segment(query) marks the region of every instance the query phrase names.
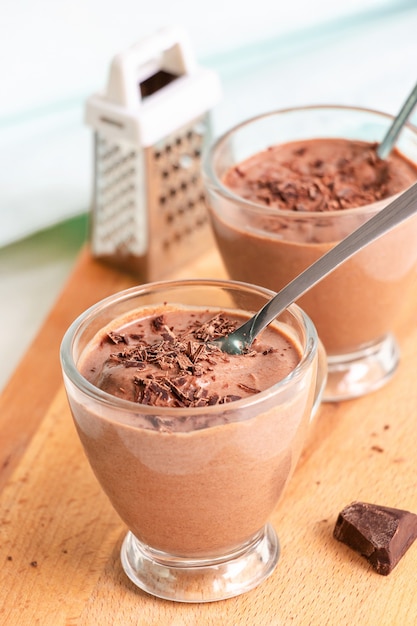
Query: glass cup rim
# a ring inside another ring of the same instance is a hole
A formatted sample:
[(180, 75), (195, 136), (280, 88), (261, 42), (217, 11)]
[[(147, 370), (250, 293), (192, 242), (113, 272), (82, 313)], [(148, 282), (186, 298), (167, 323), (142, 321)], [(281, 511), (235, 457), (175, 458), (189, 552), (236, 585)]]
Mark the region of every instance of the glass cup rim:
[[(262, 214), (263, 217), (268, 216), (294, 218), (294, 210), (270, 208), (262, 204), (248, 200), (236, 194), (223, 184), (214, 169), (213, 164), (215, 154), (228, 139), (232, 135), (248, 126), (265, 119), (292, 113), (298, 113), (314, 111), (350, 111), (378, 116), (386, 119), (389, 124), (394, 120), (394, 116), (385, 112), (370, 108), (351, 105), (327, 104), (314, 104), (289, 107), (267, 111), (250, 117), (236, 124), (224, 132), (210, 145), (204, 151), (202, 162), (202, 171), (207, 187), (215, 191), (228, 201), (239, 204), (247, 210), (255, 214)], [(315, 211), (309, 211), (302, 214), (305, 219), (319, 219), (344, 216), (373, 214), (388, 202), (394, 200), (402, 192), (370, 204), (343, 210), (330, 210), (325, 212)], [(408, 121), (403, 127), (406, 128), (417, 136), (417, 126)], [(297, 219), (301, 215), (297, 213)]]
[(267, 389), (256, 394), (249, 398), (244, 398), (226, 404), (201, 407), (157, 407), (137, 403), (114, 396), (100, 389), (88, 381), (78, 370), (73, 354), (74, 344), (81, 333), (96, 316), (111, 305), (131, 298), (136, 295), (150, 291), (157, 291), (158, 289), (193, 286), (224, 287), (254, 291), (269, 298), (276, 293), (263, 287), (240, 281), (225, 279), (183, 279), (181, 280), (164, 280), (147, 283), (128, 288), (106, 297), (92, 305), (79, 315), (69, 326), (63, 336), (60, 347), (60, 358), (62, 370), (64, 374), (76, 388), (91, 399), (109, 408), (120, 410), (120, 419), (112, 417), (112, 421), (123, 423), (122, 415), (140, 412), (145, 415), (158, 413), (161, 417), (175, 417), (181, 412), (187, 411), (197, 416), (214, 414), (223, 411), (237, 411), (243, 408), (251, 408), (271, 397), (299, 379), (310, 365), (319, 348), (319, 341), (316, 329), (310, 317), (295, 302), (286, 309), (304, 328), (306, 333), (306, 340), (301, 359), (294, 369), (285, 377)]

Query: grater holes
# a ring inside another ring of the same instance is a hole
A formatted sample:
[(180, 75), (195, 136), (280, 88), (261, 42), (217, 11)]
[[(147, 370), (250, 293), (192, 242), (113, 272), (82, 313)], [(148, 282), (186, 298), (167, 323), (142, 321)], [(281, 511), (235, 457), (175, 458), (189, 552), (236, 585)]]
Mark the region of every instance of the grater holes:
[(111, 194), (112, 189), (114, 193), (114, 190), (118, 188), (126, 182), (135, 174), (135, 170), (132, 168), (128, 170), (122, 170), (119, 174), (116, 170), (116, 175), (113, 177), (108, 177), (107, 181), (101, 183), (100, 190), (103, 195)]
[(166, 252), (181, 244), (185, 244), (193, 234), (207, 225), (208, 221), (208, 217), (205, 209), (205, 205), (201, 205), (200, 197), (193, 200), (189, 200), (186, 202), (173, 207), (170, 204), (170, 210), (165, 214), (164, 218), (166, 226), (165, 236), (161, 243), (162, 251)]
[(133, 235), (134, 229), (134, 224), (135, 220), (133, 214), (124, 212), (123, 207), (119, 207), (119, 209), (115, 214), (111, 222), (107, 221), (101, 225), (100, 232), (101, 238), (106, 242), (110, 241), (117, 247), (125, 243), (134, 241), (135, 239)]
[(134, 201), (131, 197), (126, 198), (124, 194), (117, 197), (113, 197), (105, 201), (99, 202), (98, 207), (100, 210), (100, 216), (99, 218), (102, 223), (109, 223), (114, 220), (118, 219), (119, 213), (126, 213), (130, 215), (135, 205)]
[(159, 217), (155, 224), (158, 229), (160, 238), (154, 240), (161, 254), (169, 252), (169, 256), (176, 255), (176, 248), (183, 248), (184, 252), (191, 243), (193, 235), (206, 228), (208, 221), (205, 204), (203, 200), (201, 173), (202, 136), (206, 133), (206, 124), (195, 123), (191, 126), (186, 126), (175, 135), (165, 139), (155, 145), (151, 154), (153, 182), (157, 190), (156, 199)]
[(118, 183), (122, 179), (135, 175), (136, 171), (134, 159), (135, 159), (136, 155), (133, 151), (128, 154), (119, 154), (119, 148), (108, 157), (110, 151), (106, 153), (106, 158), (100, 158), (98, 162), (98, 172), (103, 187)]
[(137, 153), (133, 148), (123, 149), (117, 145), (111, 144), (103, 139), (98, 141), (100, 148), (97, 163), (97, 174), (95, 203), (96, 207), (96, 223), (100, 231), (100, 237), (108, 241), (113, 240), (112, 233), (116, 233), (121, 229), (131, 229), (134, 221), (135, 203), (134, 199), (136, 190), (134, 182), (136, 177), (136, 163)]
[(196, 221), (196, 225), (197, 227), (201, 227), (205, 225), (207, 221), (207, 216), (203, 215), (202, 215), (198, 217)]
[[(119, 199), (122, 198), (131, 193), (134, 192), (135, 188), (134, 184), (131, 183), (124, 186), (118, 186), (115, 188), (110, 188), (108, 194), (105, 195), (108, 197), (103, 197), (103, 201), (105, 204), (115, 202)], [(109, 192), (113, 189), (113, 193)]]
[(113, 157), (118, 153), (119, 149), (118, 145), (112, 144), (109, 145), (107, 141), (103, 140), (99, 141), (99, 155), (100, 159), (105, 160), (107, 160)]

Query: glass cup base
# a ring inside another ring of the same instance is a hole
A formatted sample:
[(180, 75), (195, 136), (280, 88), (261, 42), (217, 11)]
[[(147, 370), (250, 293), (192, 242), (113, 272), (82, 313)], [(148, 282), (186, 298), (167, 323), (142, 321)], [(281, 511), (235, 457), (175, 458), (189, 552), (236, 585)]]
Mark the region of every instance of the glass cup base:
[(323, 402), (334, 402), (351, 399), (367, 394), (383, 386), (392, 377), (399, 363), (399, 351), (397, 343), (393, 335), (388, 334), (378, 341), (357, 352), (336, 357), (327, 356), (328, 371), (327, 380), (322, 399)]
[(278, 538), (274, 529), (270, 524), (266, 524), (251, 542), (246, 544), (239, 550), (225, 556), (212, 559), (189, 559), (174, 557), (166, 553), (154, 550), (141, 542), (129, 531), (124, 539), (121, 549), (121, 558), (122, 566), (126, 574), (135, 585), (150, 594), (163, 599), (190, 603), (218, 601), (242, 594), (255, 587), (270, 575), (278, 562), (280, 552)]

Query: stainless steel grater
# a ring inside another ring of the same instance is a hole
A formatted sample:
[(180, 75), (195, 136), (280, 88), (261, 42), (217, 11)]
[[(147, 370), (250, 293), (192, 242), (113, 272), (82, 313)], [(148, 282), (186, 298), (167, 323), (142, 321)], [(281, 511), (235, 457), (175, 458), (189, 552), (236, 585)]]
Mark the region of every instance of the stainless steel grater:
[(206, 209), (200, 169), (203, 144), (210, 139), (210, 110), (220, 99), (220, 84), (216, 73), (197, 66), (184, 30), (166, 27), (115, 57), (111, 63), (106, 92), (90, 96), (86, 104), (86, 121), (94, 130), (94, 184), (91, 214), (91, 249), (94, 256), (137, 275), (142, 280), (156, 280), (193, 258), (211, 244), (212, 237)]

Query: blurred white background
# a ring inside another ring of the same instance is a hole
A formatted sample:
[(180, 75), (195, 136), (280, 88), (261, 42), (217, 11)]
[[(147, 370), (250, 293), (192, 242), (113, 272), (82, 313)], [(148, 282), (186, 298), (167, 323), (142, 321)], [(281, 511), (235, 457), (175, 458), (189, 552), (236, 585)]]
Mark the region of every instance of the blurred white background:
[(417, 3), (413, 0), (353, 0), (343, 3), (326, 0), (257, 1), (249, 10), (235, 0), (211, 0), (206, 4), (193, 0), (154, 0), (150, 2), (127, 0), (74, 0), (70, 2), (56, 2), (52, 0), (2, 0), (0, 11), (0, 66), (1, 70), (0, 127), (0, 246), (9, 243), (33, 231), (87, 209), (91, 182), (91, 132), (83, 123), (84, 101), (90, 94), (105, 87), (110, 61), (115, 54), (165, 25), (178, 24), (186, 29), (199, 62), (219, 72), (225, 96), (215, 112), (215, 133), (258, 111), (289, 105), (330, 102), (371, 106), (394, 112), (415, 81), (417, 74)]
[[(186, 28), (199, 63), (218, 72), (223, 87), (223, 97), (213, 114), (215, 135), (252, 114), (292, 105), (326, 103), (359, 105), (396, 113), (417, 80), (417, 2), (413, 0), (353, 0), (343, 3), (326, 0), (257, 1), (248, 8), (236, 0), (211, 0), (205, 4), (195, 0), (154, 0), (150, 2), (127, 0), (73, 0), (69, 3), (46, 0), (3, 0), (0, 9), (0, 288), (1, 297), (0, 324), (9, 331), (10, 345), (3, 342), (1, 351), (12, 356), (0, 368), (0, 388), (17, 362), (54, 300), (73, 263), (81, 238), (65, 227), (32, 235), (71, 217), (88, 213), (92, 180), (92, 131), (82, 122), (86, 97), (105, 87), (110, 62), (113, 56), (163, 26), (177, 24)], [(23, 325), (22, 346), (12, 348), (12, 337)]]

